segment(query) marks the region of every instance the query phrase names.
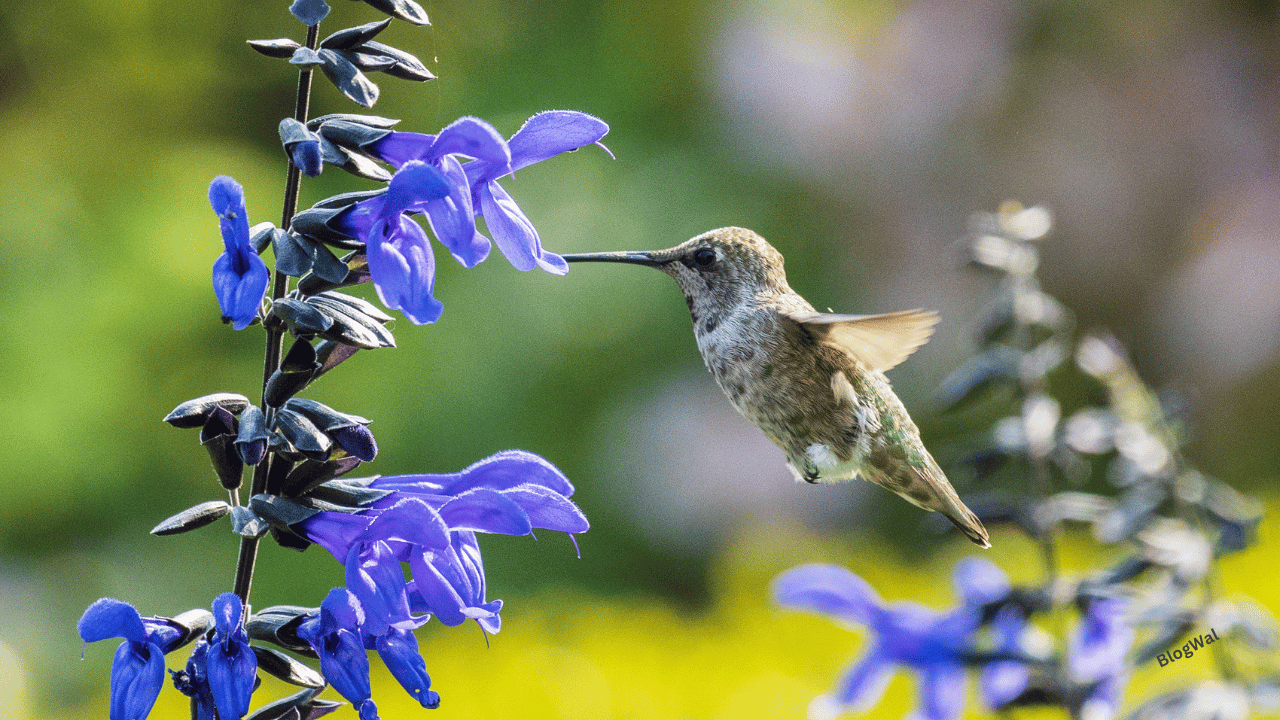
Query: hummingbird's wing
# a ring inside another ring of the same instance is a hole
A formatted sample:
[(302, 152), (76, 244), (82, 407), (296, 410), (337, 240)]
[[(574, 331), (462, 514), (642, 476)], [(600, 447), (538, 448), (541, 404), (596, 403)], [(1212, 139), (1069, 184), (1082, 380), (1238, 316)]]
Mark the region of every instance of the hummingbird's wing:
[(811, 311), (790, 312), (788, 316), (805, 327), (824, 342), (851, 355), (870, 371), (885, 371), (899, 364), (916, 349), (927, 342), (939, 318), (935, 312), (917, 309), (876, 315), (857, 315), (822, 313)]

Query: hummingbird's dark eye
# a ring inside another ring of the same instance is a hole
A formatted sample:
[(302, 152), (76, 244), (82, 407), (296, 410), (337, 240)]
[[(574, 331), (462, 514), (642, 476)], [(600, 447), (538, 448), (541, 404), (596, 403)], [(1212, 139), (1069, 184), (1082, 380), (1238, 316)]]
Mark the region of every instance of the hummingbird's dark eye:
[(696, 251), (693, 255), (693, 262), (700, 268), (709, 268), (716, 262), (717, 256), (715, 250), (710, 248), (703, 248)]

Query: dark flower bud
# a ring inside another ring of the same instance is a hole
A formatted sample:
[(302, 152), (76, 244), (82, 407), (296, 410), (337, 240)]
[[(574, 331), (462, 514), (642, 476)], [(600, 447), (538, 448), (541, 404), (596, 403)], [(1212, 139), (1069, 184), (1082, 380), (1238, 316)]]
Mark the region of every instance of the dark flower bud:
[(368, 267), (367, 256), (362, 250), (357, 250), (343, 257), (340, 262), (347, 268), (347, 274), (340, 282), (331, 282), (321, 278), (314, 274), (309, 274), (300, 280), (297, 288), (300, 293), (308, 296), (320, 294), (332, 290), (364, 283), (371, 281), (371, 274)]
[(270, 528), (269, 523), (246, 506), (236, 506), (231, 509), (230, 514), (233, 531), (245, 538), (260, 538), (267, 533)]
[(367, 462), (375, 458), (377, 450), (376, 442), (366, 426), (370, 421), (361, 417), (340, 412), (318, 402), (302, 398), (292, 398), (286, 403), (286, 407), (307, 417), (347, 453)]
[(244, 720), (314, 720), (329, 714), (340, 707), (342, 703), (314, 697), (320, 690), (309, 688), (268, 704), (248, 716)]
[(250, 405), (240, 416), (240, 425), (234, 445), (241, 459), (246, 465), (255, 466), (261, 462), (266, 454), (270, 435), (267, 429), (266, 416), (259, 407)]
[(384, 20), (371, 22), (360, 26), (340, 30), (331, 34), (319, 43), (319, 47), (336, 50), (349, 50), (361, 45), (375, 37), (390, 25), (392, 19), (388, 18)]
[(276, 494), (286, 497), (298, 497), (307, 493), (312, 489), (337, 477), (349, 472), (361, 464), (361, 460), (353, 455), (327, 461), (306, 460), (294, 467), (279, 486)]
[(324, 339), (315, 346), (316, 358), (320, 365), (319, 374), (327, 372), (355, 354), (359, 348)]
[(362, 54), (372, 52), (395, 61), (394, 65), (382, 71), (386, 74), (400, 79), (423, 82), (436, 78), (418, 58), (408, 53), (382, 43), (370, 41), (356, 51)]
[(282, 321), (294, 336), (309, 336), (327, 331), (333, 324), (333, 320), (305, 302), (294, 298), (281, 298), (273, 301), (268, 315)]
[(251, 48), (265, 56), (282, 59), (292, 57), (302, 46), (294, 40), (286, 38), (267, 40), (251, 40), (247, 41)]
[(233, 393), (216, 393), (186, 401), (178, 406), (162, 420), (178, 428), (189, 428), (202, 427), (208, 419), (211, 412), (216, 408), (223, 408), (233, 415), (237, 415), (250, 405), (250, 401), (245, 396)]
[(161, 536), (182, 533), (208, 525), (225, 516), (231, 511), (231, 506), (223, 501), (209, 501), (192, 507), (168, 518), (151, 530), (152, 534)]
[(298, 452), (309, 459), (324, 460), (330, 456), (333, 441), (309, 419), (298, 412), (282, 407), (275, 415), (273, 428)]
[(327, 686), (323, 676), (308, 666), (278, 651), (259, 645), (253, 645), (252, 649), (257, 659), (258, 669), (264, 671), (281, 680), (291, 684), (310, 688), (321, 689)]
[(345, 451), (350, 455), (354, 456), (365, 462), (373, 461), (377, 454), (377, 444), (371, 432), (363, 425), (354, 425), (333, 430), (329, 432), (331, 438)]
[(261, 255), (269, 245), (273, 245), (275, 241), (276, 236), (284, 231), (276, 227), (270, 222), (260, 222), (251, 227), (250, 232), (250, 243), (256, 253)]
[(302, 122), (288, 116), (280, 121), (278, 131), (283, 148), (300, 171), (309, 177), (317, 177), (322, 172), (322, 162), (319, 136), (310, 130)]
[(264, 396), (267, 405), (271, 407), (278, 407), (305, 388), (312, 381), (312, 374), (305, 372), (284, 372), (276, 369), (268, 380), (265, 387)]
[(243, 464), (233, 444), (238, 434), (238, 421), (225, 408), (217, 407), (212, 411), (201, 432), (201, 443), (208, 451), (215, 471), (222, 486), (230, 491), (240, 487), (243, 471)]
[(275, 605), (254, 613), (246, 622), (245, 629), (251, 639), (272, 643), (292, 652), (309, 657), (315, 657), (315, 652), (307, 642), (296, 635), (297, 627), (311, 614), (317, 613), (318, 609), (289, 605)]
[(420, 5), (412, 0), (363, 0), (371, 7), (390, 16), (421, 26), (430, 25), (427, 14)]
[(330, 13), (330, 6), (323, 0), (294, 0), (289, 9), (292, 15), (306, 26), (313, 27), (319, 24)]

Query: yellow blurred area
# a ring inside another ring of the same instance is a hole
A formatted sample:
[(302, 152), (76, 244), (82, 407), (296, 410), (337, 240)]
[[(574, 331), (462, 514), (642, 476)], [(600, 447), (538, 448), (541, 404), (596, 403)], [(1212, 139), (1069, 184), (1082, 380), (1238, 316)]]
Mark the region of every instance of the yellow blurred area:
[[(715, 576), (714, 604), (704, 611), (686, 612), (669, 604), (633, 597), (594, 597), (578, 591), (555, 591), (509, 603), (501, 633), (486, 640), (474, 624), (450, 629), (433, 623), (418, 632), (422, 652), (442, 702), (438, 711), (421, 710), (403, 691), (371, 652), (374, 697), (383, 718), (430, 718), (699, 719), (804, 718), (810, 701), (831, 689), (842, 671), (861, 655), (866, 633), (859, 629), (846, 630), (823, 618), (779, 609), (769, 603), (769, 580), (800, 558), (844, 564), (871, 582), (888, 602), (910, 600), (943, 610), (955, 602), (948, 575), (956, 560), (974, 551), (958, 541), (924, 564), (886, 562), (892, 555), (879, 547), (848, 547), (787, 526), (744, 531), (721, 557)], [(1280, 607), (1280, 584), (1275, 580), (1274, 559), (1280, 550), (1280, 502), (1269, 503), (1270, 514), (1260, 529), (1260, 544), (1221, 563), (1221, 591), (1227, 600), (1246, 593), (1265, 607)], [(1153, 663), (1136, 671), (1125, 697), (1129, 704), (1216, 673), (1212, 654), (1207, 651), (1164, 668)], [(996, 531), (990, 558), (1004, 567), (1016, 581), (1033, 581), (1039, 569), (1006, 559), (1033, 557), (1028, 543), (1012, 532)], [(1063, 538), (1061, 549), (1065, 572), (1076, 577), (1112, 553), (1078, 531)], [(899, 671), (881, 702), (864, 717), (905, 718), (916, 704), (914, 677)], [(174, 718), (187, 715), (186, 699), (167, 687), (151, 717)], [(10, 656), (0, 655), (9, 696), (0, 691), (0, 709), (24, 707), (13, 695), (13, 680), (22, 681)], [(87, 706), (60, 718), (105, 717), (106, 681), (99, 696)], [(253, 706), (293, 691), (282, 683), (266, 677)], [(995, 717), (984, 711), (971, 680), (966, 718)], [(1046, 709), (1023, 709), (1014, 714), (1019, 718), (1059, 718), (1066, 712)], [(356, 717), (348, 705), (331, 717)], [(28, 717), (20, 711), (3, 714), (12, 720)], [(1225, 643), (1242, 642), (1238, 637), (1223, 636)]]

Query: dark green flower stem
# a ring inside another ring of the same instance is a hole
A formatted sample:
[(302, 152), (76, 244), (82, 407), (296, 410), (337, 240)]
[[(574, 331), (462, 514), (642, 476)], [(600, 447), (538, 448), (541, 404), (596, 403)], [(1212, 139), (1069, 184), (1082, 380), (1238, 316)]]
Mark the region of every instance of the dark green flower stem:
[[(258, 538), (242, 537), (238, 557), (233, 591), (247, 607), (258, 546)], [(284, 329), (279, 323), (266, 324), (266, 342), (263, 380), (264, 396), (262, 408), (269, 418), (272, 410), (266, 406), (265, 398), (266, 383), (279, 366), (282, 354)], [(288, 165), (281, 223), (280, 228), (288, 228), (297, 209), (301, 173), (298, 167), (290, 160)], [(309, 67), (300, 71), (295, 105), (294, 118), (303, 123), (307, 122), (313, 72)], [(251, 484), (250, 498), (265, 491), (272, 454), (268, 453), (265, 459), (254, 468)], [(288, 289), (288, 275), (275, 271), (271, 297), (273, 301), (284, 297)], [(308, 28), (306, 47), (315, 50), (318, 46), (318, 24)]]

